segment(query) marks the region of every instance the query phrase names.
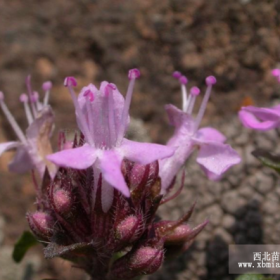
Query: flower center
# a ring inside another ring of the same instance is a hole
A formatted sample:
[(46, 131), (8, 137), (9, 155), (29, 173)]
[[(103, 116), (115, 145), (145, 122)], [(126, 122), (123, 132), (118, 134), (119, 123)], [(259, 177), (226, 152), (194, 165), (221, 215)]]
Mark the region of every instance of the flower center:
[(135, 80), (140, 77), (140, 71), (137, 69), (131, 69), (128, 75), (130, 81), (129, 84), (121, 114), (121, 116), (117, 117), (116, 112), (115, 96), (117, 88), (114, 84), (108, 83), (103, 90), (96, 93), (96, 95), (89, 89), (83, 93), (85, 108), (77, 100), (73, 87), (77, 85), (75, 78), (71, 77), (67, 77), (64, 83), (68, 88), (72, 98), (76, 111), (78, 122), (88, 144), (99, 149), (110, 149), (120, 145), (125, 133), (129, 112)]

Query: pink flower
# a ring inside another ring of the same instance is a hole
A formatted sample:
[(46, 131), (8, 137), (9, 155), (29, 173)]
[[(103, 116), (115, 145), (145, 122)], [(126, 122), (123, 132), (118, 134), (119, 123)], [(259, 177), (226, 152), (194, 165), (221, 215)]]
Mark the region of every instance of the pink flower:
[[(264, 131), (270, 130), (275, 128), (280, 127), (280, 105), (276, 105), (278, 106), (270, 107), (271, 108), (260, 107), (260, 108), (253, 106), (242, 107), (238, 114), (240, 120), (245, 127), (257, 130)], [(280, 69), (272, 69), (271, 74), (276, 78), (279, 83), (280, 81)]]
[(280, 127), (280, 105), (277, 105), (277, 106), (269, 108), (260, 108), (252, 106), (242, 107), (240, 111), (239, 112), (239, 118), (245, 127), (257, 130), (264, 131), (270, 130), (275, 128)]
[(174, 134), (168, 142), (166, 146), (177, 148), (173, 156), (162, 160), (160, 160), (160, 176), (162, 180), (162, 192), (164, 193), (172, 183), (173, 179), (176, 175), (182, 166), (194, 150), (198, 147), (199, 151), (196, 160), (210, 180), (217, 180), (232, 166), (239, 163), (241, 161), (240, 157), (235, 150), (232, 149), (230, 145), (224, 144), (226, 137), (214, 128), (209, 127), (198, 129), (205, 111), (211, 92), (212, 87), (216, 82), (215, 77), (211, 76), (207, 77), (206, 80), (207, 88), (200, 108), (196, 118), (191, 117), (196, 97), (200, 92), (198, 88), (196, 87), (191, 88), (189, 96), (188, 97), (186, 85), (188, 81), (186, 77), (181, 75), (178, 71), (172, 75), (181, 82), (183, 102), (182, 110), (172, 105), (166, 105), (166, 110), (169, 118), (170, 124), (174, 126), (175, 130)]
[(79, 127), (85, 138), (85, 144), (81, 147), (66, 150), (58, 152), (47, 157), (52, 162), (59, 166), (77, 169), (85, 169), (93, 166), (95, 175), (101, 172), (105, 181), (128, 197), (130, 193), (121, 171), (121, 163), (124, 158), (145, 165), (157, 160), (171, 156), (174, 152), (174, 148), (156, 144), (142, 143), (135, 142), (124, 138), (124, 135), (129, 122), (129, 110), (135, 81), (140, 75), (139, 69), (131, 69), (128, 75), (130, 81), (125, 100), (115, 85), (107, 82), (102, 82), (99, 91), (95, 86), (91, 84), (83, 88), (77, 99), (72, 87), (77, 85), (76, 80), (72, 77), (65, 78), (65, 84), (68, 88), (70, 92), (75, 106), (77, 121)]
[(39, 102), (39, 96), (37, 92), (33, 92), (30, 83), (30, 75), (26, 81), (29, 97), (25, 94), (20, 95), (20, 101), (23, 103), (27, 119), (29, 125), (25, 134), (23, 132), (14, 118), (12, 114), (6, 105), (4, 99), (4, 94), (0, 91), (0, 106), (3, 112), (10, 124), (19, 140), (0, 144), (0, 157), (3, 152), (16, 148), (17, 151), (13, 160), (9, 165), (9, 170), (18, 173), (23, 173), (29, 171), (34, 168), (38, 171), (40, 176), (43, 177), (46, 168), (47, 166), (51, 176), (55, 176), (56, 169), (54, 165), (46, 161), (45, 157), (47, 154), (52, 152), (49, 140), (52, 133), (54, 120), (54, 116), (50, 106), (48, 105), (49, 93), (52, 86), (50, 81), (43, 84), (43, 89), (45, 92), (44, 104)]

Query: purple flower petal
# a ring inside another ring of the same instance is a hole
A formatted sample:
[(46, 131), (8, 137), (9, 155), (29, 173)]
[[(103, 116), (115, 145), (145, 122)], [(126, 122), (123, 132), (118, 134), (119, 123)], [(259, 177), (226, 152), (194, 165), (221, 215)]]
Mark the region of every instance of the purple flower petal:
[(18, 147), (17, 151), (13, 159), (9, 164), (8, 167), (11, 172), (20, 173), (24, 173), (30, 171), (34, 166), (34, 165), (25, 147), (23, 146), (19, 146), (21, 147)]
[(6, 151), (17, 147), (21, 145), (19, 142), (13, 141), (12, 142), (8, 142), (0, 144), (0, 155), (1, 157), (2, 153)]
[[(100, 90), (99, 90), (92, 84), (89, 85), (83, 88), (80, 93), (78, 97), (78, 102), (81, 108), (87, 119), (93, 117), (97, 118), (101, 118), (102, 111), (103, 105), (103, 101), (105, 89), (108, 84), (108, 82), (107, 81), (103, 81), (100, 86)], [(121, 119), (124, 103), (124, 98), (117, 88), (112, 91), (113, 92), (114, 108), (114, 115), (115, 123), (117, 127), (120, 125)], [(87, 100), (84, 95), (87, 91), (91, 91), (93, 93), (94, 99), (91, 103), (91, 114), (87, 111), (86, 104)], [(81, 126), (79, 118), (77, 118), (78, 125), (81, 131), (82, 131), (82, 126)], [(98, 130), (102, 130), (104, 128), (101, 128), (97, 127)], [(100, 133), (98, 132), (94, 131), (96, 132), (94, 133)]]
[(130, 193), (127, 185), (124, 179), (123, 175), (121, 171), (122, 156), (114, 151), (112, 150), (107, 150), (109, 151), (104, 151), (102, 156), (99, 157), (100, 163), (100, 170), (101, 168), (103, 178), (111, 185), (122, 193), (124, 196), (129, 197)]
[(173, 155), (176, 149), (175, 148), (157, 144), (143, 143), (132, 141), (125, 139), (124, 138), (122, 144), (120, 148), (124, 156), (125, 157), (130, 160), (135, 162), (140, 163), (145, 165), (160, 159), (167, 158)]
[(202, 142), (200, 146), (200, 150), (197, 158), (197, 162), (204, 167), (207, 171), (215, 174), (218, 176), (222, 175), (226, 171), (232, 166), (239, 163), (241, 159), (237, 152), (231, 148), (231, 146), (225, 144), (213, 142), (208, 142), (204, 143)]
[(265, 121), (268, 120), (275, 121), (279, 120), (280, 117), (280, 113), (279, 106), (280, 105), (269, 108), (256, 107), (252, 106), (243, 107), (241, 110), (244, 111), (251, 113), (256, 117), (261, 120)]
[(97, 157), (96, 150), (92, 147), (87, 144), (84, 145), (84, 146), (77, 148), (65, 150), (52, 154), (47, 156), (47, 159), (57, 165), (63, 167), (79, 169), (85, 169), (93, 165)]
[(208, 179), (212, 180), (213, 181), (219, 181), (222, 177), (222, 175), (218, 175), (212, 172), (211, 172), (205, 168), (203, 167), (205, 166), (203, 166), (199, 164), (199, 165), (204, 172)]
[(209, 127), (206, 127), (198, 130), (196, 135), (194, 136), (198, 139), (202, 141), (211, 141), (223, 143), (226, 141), (226, 137), (221, 133), (217, 130), (213, 128)]
[[(261, 114), (263, 115), (257, 114), (257, 115), (262, 117), (262, 120), (258, 119), (257, 118), (254, 114), (244, 109), (243, 109), (239, 111), (239, 118), (244, 126), (252, 129), (264, 131), (268, 130), (273, 129), (280, 126), (280, 117), (276, 118), (275, 119), (276, 116), (272, 114), (270, 115), (271, 119), (269, 119), (269, 114)], [(263, 120), (265, 116), (266, 120)]]
[(182, 130), (182, 128), (190, 134), (193, 132), (194, 132), (194, 121), (192, 117), (181, 110), (179, 109), (175, 106), (171, 104), (167, 104), (169, 105), (165, 105), (165, 109), (168, 115), (169, 120), (170, 124), (176, 127), (177, 128), (181, 127)]
[(54, 120), (54, 115), (52, 110), (50, 106), (49, 106), (45, 108), (40, 112), (39, 111), (39, 115), (26, 130), (26, 136), (30, 143), (31, 140), (33, 144), (37, 144), (37, 141), (40, 141), (40, 139), (46, 136), (46, 138), (50, 138), (53, 130)]

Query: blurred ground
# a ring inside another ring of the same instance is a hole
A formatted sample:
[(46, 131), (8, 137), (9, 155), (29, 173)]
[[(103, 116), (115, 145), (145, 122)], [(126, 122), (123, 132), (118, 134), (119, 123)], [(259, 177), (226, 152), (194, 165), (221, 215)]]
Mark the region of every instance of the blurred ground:
[[(164, 110), (164, 103), (180, 104), (179, 84), (170, 76), (174, 70), (179, 70), (186, 74), (192, 85), (197, 85), (204, 89), (204, 78), (212, 73), (218, 80), (204, 119), (204, 125), (214, 124), (232, 128), (235, 134), (239, 135), (238, 122), (234, 120), (239, 106), (249, 97), (258, 105), (271, 103), (272, 99), (279, 96), (279, 86), (270, 75), (270, 70), (278, 65), (280, 54), (280, 1), (244, 0), (235, 1), (203, 0), (145, 0), (125, 1), (121, 0), (41, 1), (0, 0), (0, 88), (5, 94), (7, 103), (22, 127), (27, 127), (21, 106), (18, 101), (19, 94), (25, 91), (24, 80), (28, 73), (32, 75), (34, 89), (39, 89), (42, 82), (46, 80), (52, 80), (54, 84), (51, 101), (56, 113), (57, 129), (75, 129), (75, 121), (70, 97), (62, 85), (64, 77), (72, 75), (78, 79), (80, 88), (90, 82), (98, 83), (105, 79), (117, 84), (121, 92), (125, 92), (127, 84), (127, 70), (137, 66), (143, 75), (137, 83), (131, 109), (132, 116), (144, 120), (143, 126), (153, 141), (165, 143), (172, 131), (168, 126)], [(24, 212), (32, 210), (34, 198), (33, 187), (28, 176), (17, 176), (7, 173), (6, 163), (12, 156), (8, 153), (0, 158), (0, 215), (3, 219), (4, 245), (8, 246), (14, 243), (23, 229), (27, 228)], [(42, 265), (38, 267), (38, 262), (34, 266), (38, 271), (35, 279), (42, 277), (61, 277), (58, 279), (79, 280), (77, 270), (69, 268), (65, 262), (57, 260), (49, 262), (42, 261)], [(243, 203), (239, 205), (240, 199), (235, 199), (241, 182), (237, 181), (229, 186), (232, 192), (224, 197), (227, 192), (217, 192), (218, 198), (214, 204), (220, 206), (228, 201), (232, 202), (231, 216), (235, 216), (235, 210), (250, 203), (250, 192), (242, 198)], [(4, 128), (0, 134), (0, 142), (16, 138), (1, 114), (0, 123)], [(232, 144), (248, 150), (253, 148), (253, 140), (236, 140), (237, 137), (231, 137)], [(205, 180), (192, 187), (209, 198)], [(204, 262), (204, 273), (210, 279), (215, 267)], [(275, 201), (276, 209), (262, 212), (265, 220), (279, 210), (279, 203)], [(228, 210), (216, 211), (212, 216), (220, 221), (224, 219)], [(193, 264), (182, 269), (195, 271), (197, 264)], [(215, 238), (214, 231), (209, 230), (208, 240)], [(197, 279), (184, 273), (181, 279)], [(277, 144), (277, 134), (272, 141), (271, 147)], [(220, 189), (218, 183), (210, 187)], [(263, 191), (259, 195), (263, 197), (268, 193)], [(250, 171), (251, 177), (255, 176), (255, 171)], [(273, 197), (274, 187), (269, 189)], [(217, 280), (225, 276), (213, 276)], [(271, 238), (270, 242), (280, 243)], [(207, 214), (201, 210), (202, 216)], [(199, 261), (194, 257), (194, 263)], [(244, 171), (239, 169), (238, 174)]]

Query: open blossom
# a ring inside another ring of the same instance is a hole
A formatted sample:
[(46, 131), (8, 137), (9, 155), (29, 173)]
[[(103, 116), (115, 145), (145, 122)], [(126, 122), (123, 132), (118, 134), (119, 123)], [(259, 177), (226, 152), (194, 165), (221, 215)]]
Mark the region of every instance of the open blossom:
[(42, 104), (39, 100), (39, 93), (32, 91), (30, 80), (30, 75), (26, 81), (28, 91), (28, 95), (24, 94), (20, 95), (20, 101), (23, 103), (28, 123), (28, 127), (25, 134), (21, 129), (7, 106), (4, 99), (4, 94), (0, 91), (0, 106), (16, 135), (18, 137), (18, 141), (13, 141), (0, 144), (0, 156), (5, 151), (16, 148), (17, 150), (14, 158), (9, 165), (9, 170), (18, 173), (23, 173), (35, 168), (42, 178), (47, 167), (51, 176), (55, 176), (56, 169), (54, 165), (46, 160), (46, 155), (52, 152), (51, 146), (49, 140), (51, 136), (54, 124), (54, 116), (50, 106), (48, 105), (49, 93), (52, 86), (51, 82), (45, 82), (42, 87), (45, 92), (45, 96)]
[[(250, 128), (256, 130), (265, 131), (280, 127), (280, 105), (276, 105), (278, 106), (270, 107), (271, 108), (260, 107), (260, 108), (253, 106), (242, 107), (240, 111), (239, 112), (239, 118), (242, 123), (245, 127)], [(280, 69), (275, 69), (273, 70), (272, 71), (272, 75), (276, 78), (279, 83), (280, 81)]]
[(240, 157), (235, 150), (232, 149), (230, 145), (224, 144), (226, 137), (214, 128), (208, 127), (198, 129), (206, 108), (206, 106), (210, 96), (212, 87), (216, 82), (215, 76), (210, 76), (206, 78), (206, 82), (207, 88), (203, 100), (196, 118), (192, 116), (193, 109), (197, 95), (201, 92), (197, 87), (191, 88), (188, 97), (186, 85), (189, 80), (179, 72), (175, 71), (173, 76), (181, 82), (183, 105), (181, 110), (170, 104), (165, 106), (169, 118), (170, 124), (174, 126), (175, 130), (174, 134), (168, 142), (166, 146), (177, 148), (173, 156), (162, 160), (160, 160), (160, 176), (162, 180), (162, 193), (165, 193), (180, 169), (187, 159), (197, 147), (199, 150), (196, 160), (208, 177), (209, 179), (216, 180), (220, 178), (224, 172), (228, 170), (232, 166), (239, 163), (241, 161)]
[[(128, 75), (130, 81), (125, 100), (114, 84), (106, 82), (102, 82), (99, 91), (95, 86), (91, 84), (83, 88), (77, 99), (73, 87), (78, 84), (72, 76), (65, 79), (65, 84), (68, 88), (74, 103), (77, 121), (79, 128), (84, 135), (85, 141), (83, 146), (58, 152), (47, 157), (50, 161), (61, 167), (66, 167), (83, 170), (92, 166), (96, 177), (101, 173), (105, 181), (126, 196), (130, 195), (129, 189), (126, 183), (121, 170), (121, 165), (124, 158), (145, 165), (166, 157), (173, 155), (175, 148), (156, 144), (142, 143), (128, 140), (124, 137), (129, 121), (129, 110), (135, 81), (140, 75), (139, 69), (131, 69)], [(109, 186), (106, 190), (106, 200), (110, 197), (109, 193), (113, 193), (113, 189)]]

